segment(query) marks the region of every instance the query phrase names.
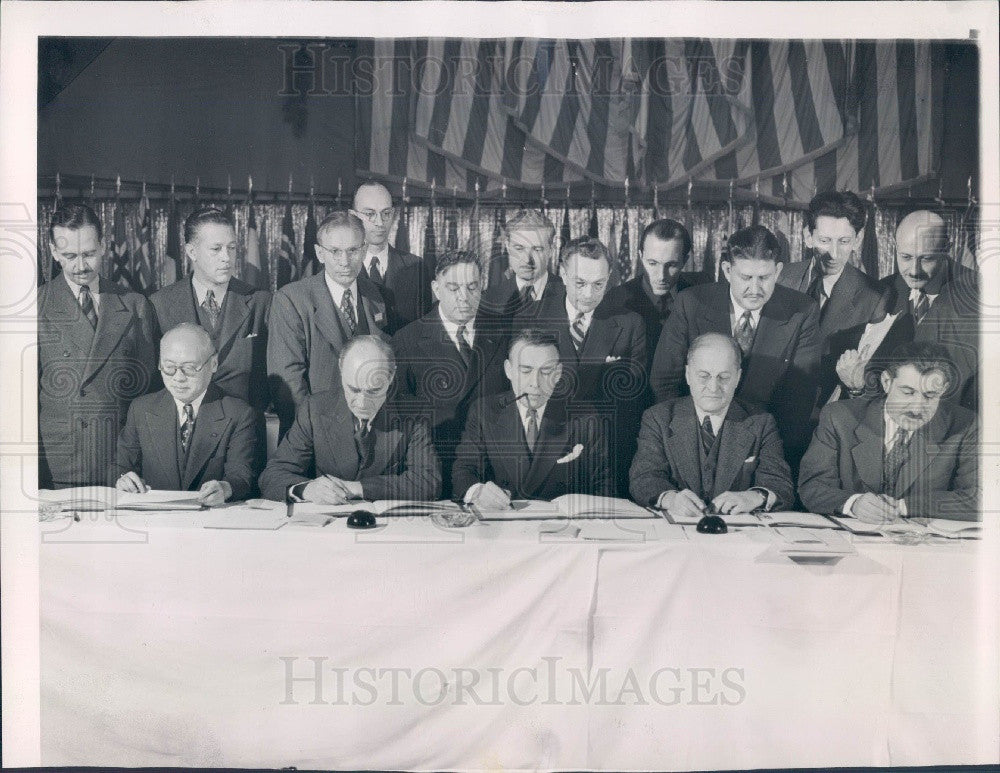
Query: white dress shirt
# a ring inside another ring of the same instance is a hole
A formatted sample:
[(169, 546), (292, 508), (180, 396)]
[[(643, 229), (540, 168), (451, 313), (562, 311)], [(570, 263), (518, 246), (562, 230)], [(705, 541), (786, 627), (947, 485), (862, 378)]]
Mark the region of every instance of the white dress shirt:
[(200, 307), (204, 302), (208, 291), (212, 290), (217, 304), (221, 308), (228, 289), (228, 281), (226, 287), (221, 290), (204, 284), (192, 275), (192, 284), (195, 296), (196, 305)]
[[(547, 284), (548, 276), (549, 271), (544, 271), (539, 278), (534, 281), (531, 285), (534, 289), (534, 297), (536, 301), (540, 300)], [(520, 295), (529, 284), (516, 276), (516, 286)]]
[[(885, 429), (883, 439), (883, 454), (891, 450), (893, 441), (897, 432), (900, 427), (883, 408), (883, 417)], [(856, 501), (862, 494), (856, 493), (849, 497), (842, 509), (843, 513), (849, 516), (853, 516), (853, 506)], [(904, 518), (907, 514), (905, 500), (901, 498), (896, 501), (900, 507)], [(913, 430), (904, 430), (905, 434), (905, 438), (907, 442), (912, 438)]]
[[(458, 348), (458, 324), (447, 319), (443, 313), (439, 303), (438, 308), (439, 316), (445, 329), (453, 344)], [(475, 319), (471, 320), (465, 324), (464, 337), (470, 348), (473, 347), (475, 338), (474, 325)]]
[[(572, 303), (567, 296), (565, 304), (571, 328), (580, 312)], [(588, 331), (594, 314), (594, 310), (584, 313), (580, 323), (583, 329), (585, 336)]]
[[(909, 296), (909, 299), (911, 306), (916, 304), (922, 291), (918, 289), (911, 289)], [(928, 301), (928, 311), (932, 306), (939, 294), (935, 293), (936, 294), (923, 293), (926, 297)]]
[[(100, 300), (100, 295), (98, 291), (100, 280), (96, 279), (87, 285), (93, 301), (95, 312), (99, 314)], [(80, 297), (81, 285), (75, 283), (69, 280), (68, 276), (64, 274), (65, 280), (78, 304), (80, 303)]]

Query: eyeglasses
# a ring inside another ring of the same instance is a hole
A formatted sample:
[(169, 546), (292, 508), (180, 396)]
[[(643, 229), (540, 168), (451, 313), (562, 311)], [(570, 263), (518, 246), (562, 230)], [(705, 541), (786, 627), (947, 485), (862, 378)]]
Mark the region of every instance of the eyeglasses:
[(370, 209), (362, 210), (357, 213), (362, 218), (372, 223), (383, 222), (387, 223), (391, 221), (395, 213), (395, 208), (391, 207), (381, 211), (377, 211)]
[(346, 250), (336, 249), (329, 249), (316, 242), (315, 248), (318, 255), (325, 257), (335, 257), (339, 255), (345, 254), (350, 260), (354, 260), (363, 255), (365, 251), (366, 247), (364, 243), (360, 246)]
[(160, 364), (158, 368), (161, 373), (166, 376), (173, 377), (179, 369), (186, 377), (192, 378), (201, 372), (211, 359), (211, 356), (203, 362), (197, 365), (185, 364), (181, 365), (167, 364)]

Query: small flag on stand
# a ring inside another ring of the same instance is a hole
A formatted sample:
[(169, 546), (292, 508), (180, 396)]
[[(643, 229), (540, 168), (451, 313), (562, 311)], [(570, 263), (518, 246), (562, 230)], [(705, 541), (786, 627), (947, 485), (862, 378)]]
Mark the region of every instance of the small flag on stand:
[[(49, 245), (49, 239), (45, 238), (45, 243), (44, 258), (40, 256), (38, 267), (39, 270), (38, 281), (39, 286), (59, 275), (61, 271), (61, 265), (56, 261)], [(62, 205), (61, 182), (59, 173), (56, 174), (56, 186), (50, 219), (59, 210)], [(47, 261), (48, 267), (47, 272), (43, 267)]]
[(321, 264), (316, 254), (316, 244), (318, 235), (313, 192), (311, 188), (307, 215), (304, 232), (303, 255), (302, 265), (300, 276), (305, 277), (315, 275), (321, 268)]
[(286, 205), (282, 222), (282, 231), (278, 254), (277, 275), (277, 287), (279, 288), (297, 279), (297, 266), (294, 229), (291, 203), (290, 198)]
[(125, 289), (132, 289), (134, 284), (130, 269), (131, 264), (126, 229), (126, 221), (125, 214), (120, 201), (120, 176), (116, 181), (116, 192), (113, 213), (112, 240), (112, 264), (110, 278), (111, 282)]
[(148, 296), (152, 292), (157, 289), (153, 267), (152, 246), (152, 230), (149, 201), (146, 192), (145, 182), (143, 186), (136, 218), (135, 245), (132, 254), (133, 263), (132, 268), (133, 283), (136, 290)]
[(166, 245), (166, 259), (163, 265), (163, 286), (169, 286), (183, 276), (184, 255), (181, 240), (181, 224), (175, 195), (174, 184), (172, 180), (168, 210)]
[(618, 258), (617, 263), (617, 269), (619, 285), (631, 279), (632, 264), (629, 225), (629, 218), (628, 207), (627, 204), (623, 211), (623, 218), (621, 226), (621, 233)]
[(423, 254), (422, 258), (426, 277), (431, 277), (435, 276), (436, 263), (436, 239), (434, 225), (434, 217), (435, 199), (434, 194), (435, 188), (433, 180), (432, 183), (430, 204), (428, 210), (424, 236)]
[(507, 268), (507, 263), (504, 252), (504, 241), (506, 221), (505, 211), (504, 207), (497, 207), (495, 212), (493, 233), (489, 260), (488, 279), (488, 286), (499, 285)]
[(567, 187), (566, 197), (563, 210), (563, 216), (560, 233), (560, 251), (571, 239), (571, 237), (569, 203), (569, 188)]
[(270, 275), (265, 254), (261, 249), (260, 242), (260, 230), (257, 223), (256, 214), (252, 196), (252, 182), (251, 180), (248, 195), (248, 222), (246, 240), (246, 249), (244, 265), (244, 280), (253, 287), (260, 290), (270, 290)]

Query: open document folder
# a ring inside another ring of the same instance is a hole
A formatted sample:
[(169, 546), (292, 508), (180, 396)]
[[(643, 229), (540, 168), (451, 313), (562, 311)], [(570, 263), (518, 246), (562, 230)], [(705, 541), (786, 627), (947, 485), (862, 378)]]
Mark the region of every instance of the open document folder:
[(186, 510), (200, 510), (203, 506), (199, 501), (197, 492), (187, 491), (150, 490), (143, 494), (122, 492), (110, 487), (89, 486), (85, 487), (40, 491), (39, 498), (43, 504), (52, 507), (57, 507), (65, 511), (92, 511), (115, 510), (151, 511)]
[(982, 536), (981, 522), (944, 519), (905, 519), (886, 524), (874, 524), (849, 516), (839, 515), (830, 517), (836, 523), (852, 533), (865, 535), (878, 534), (884, 535), (931, 536), (953, 539), (978, 539)]
[(587, 519), (652, 518), (657, 516), (648, 510), (628, 500), (580, 494), (566, 494), (549, 502), (534, 500), (513, 500), (511, 509), (501, 510), (478, 511), (481, 520), (528, 520), (551, 519)]

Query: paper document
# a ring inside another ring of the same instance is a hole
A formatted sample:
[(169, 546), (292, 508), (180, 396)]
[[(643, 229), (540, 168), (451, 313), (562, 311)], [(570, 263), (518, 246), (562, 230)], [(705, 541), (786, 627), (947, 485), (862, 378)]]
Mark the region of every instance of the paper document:
[(458, 505), (450, 501), (434, 502), (427, 502), (408, 500), (380, 500), (372, 502), (358, 500), (342, 505), (330, 505), (308, 502), (298, 502), (293, 504), (293, 516), (309, 514), (346, 516), (355, 511), (361, 510), (388, 517), (401, 517), (415, 515), (428, 515), (436, 511), (461, 509)]
[(179, 510), (199, 510), (204, 506), (199, 502), (197, 492), (185, 491), (150, 490), (145, 493), (138, 493), (116, 492), (114, 503), (114, 509), (150, 511)]
[(579, 494), (569, 494), (558, 497), (550, 502), (539, 500), (513, 500), (511, 509), (492, 511), (478, 511), (481, 520), (593, 519), (656, 518), (654, 514), (630, 501), (622, 499)]

